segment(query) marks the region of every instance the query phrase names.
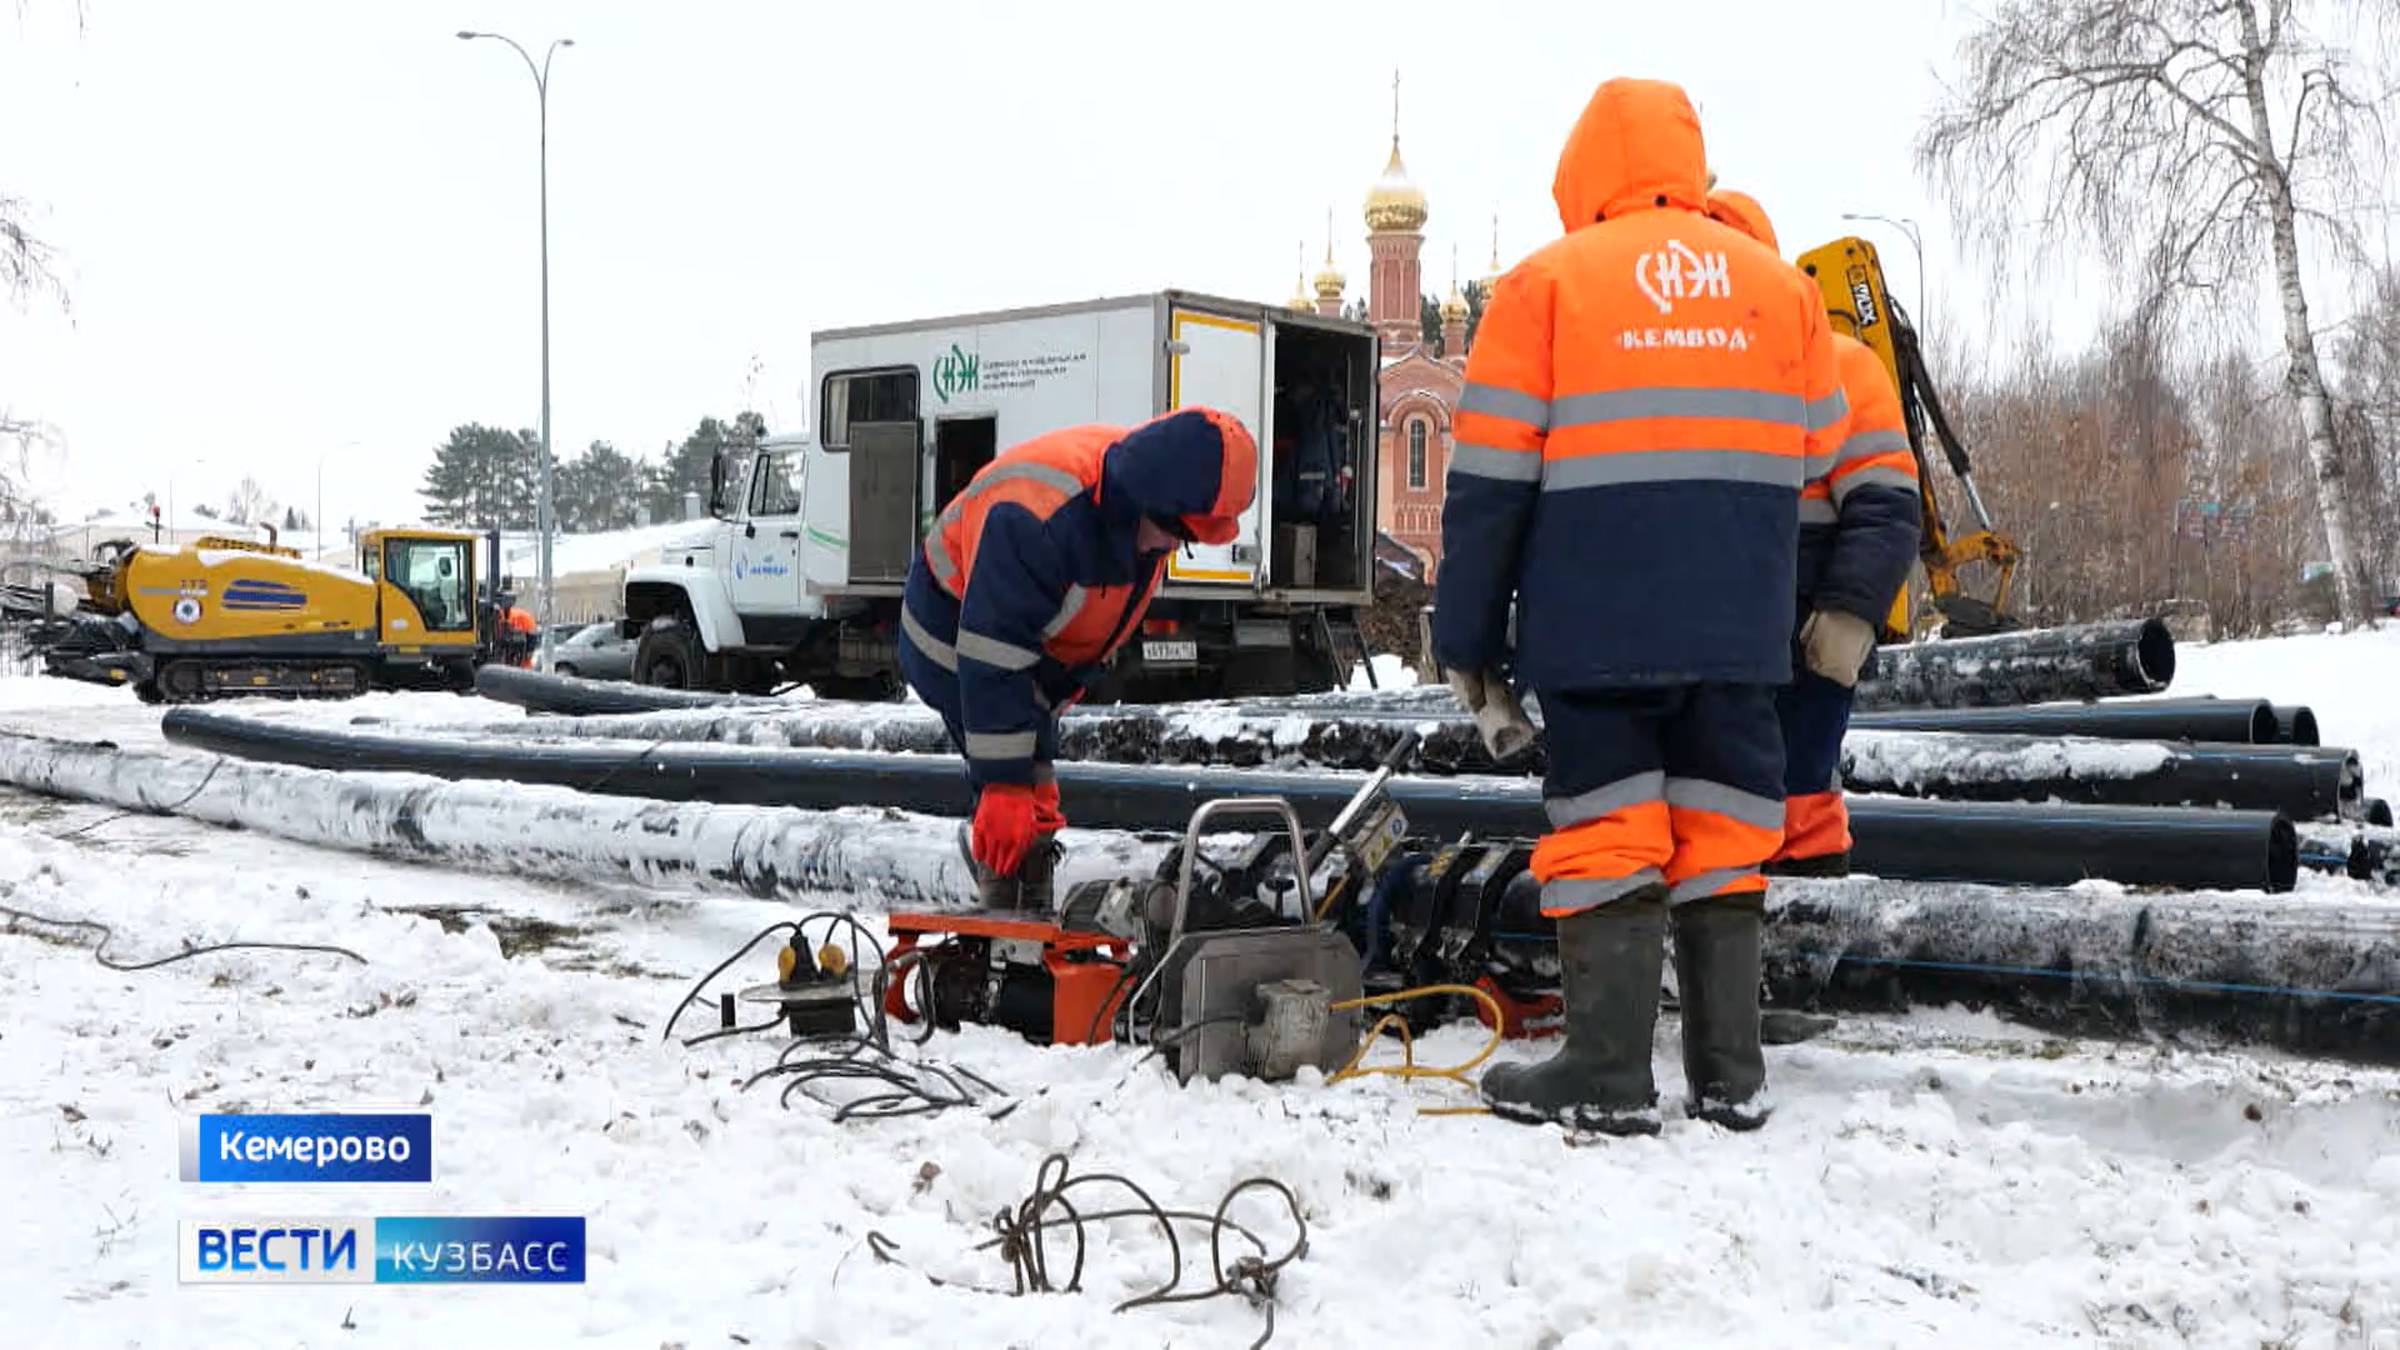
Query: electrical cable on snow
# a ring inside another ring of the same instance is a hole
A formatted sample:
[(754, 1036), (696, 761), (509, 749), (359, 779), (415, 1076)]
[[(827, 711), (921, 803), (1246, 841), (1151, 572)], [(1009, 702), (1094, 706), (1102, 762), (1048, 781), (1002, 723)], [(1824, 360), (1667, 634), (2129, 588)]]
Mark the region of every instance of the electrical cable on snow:
[[(1275, 1296), (1280, 1272), (1307, 1252), (1308, 1230), (1297, 1195), (1284, 1182), (1264, 1175), (1243, 1179), (1227, 1190), (1213, 1212), (1165, 1208), (1141, 1185), (1117, 1173), (1069, 1174), (1070, 1160), (1065, 1153), (1052, 1153), (1039, 1165), (1032, 1193), (1016, 1205), (997, 1212), (990, 1223), (996, 1235), (975, 1247), (979, 1252), (996, 1250), (1012, 1267), (1014, 1290), (971, 1284), (955, 1285), (910, 1267), (899, 1258), (900, 1247), (879, 1231), (869, 1230), (865, 1242), (879, 1262), (902, 1266), (939, 1287), (956, 1287), (994, 1295), (1080, 1292), (1089, 1244), (1087, 1225), (1129, 1218), (1150, 1218), (1165, 1239), (1170, 1259), (1170, 1274), (1163, 1284), (1118, 1303), (1113, 1312), (1236, 1295), (1263, 1313), (1266, 1325), (1251, 1350), (1267, 1345), (1275, 1332)], [(1294, 1232), (1289, 1247), (1275, 1256), (1257, 1232), (1230, 1217), (1233, 1204), (1251, 1192), (1267, 1192), (1282, 1201)], [(1184, 1290), (1184, 1250), (1174, 1224), (1206, 1225), (1213, 1282), (1205, 1287)], [(1135, 1204), (1082, 1212), (1067, 1197), (1072, 1190), (1109, 1185), (1131, 1194)], [(1064, 1227), (1073, 1237), (1072, 1258), (1061, 1284), (1056, 1278), (1047, 1235)], [(1224, 1243), (1228, 1233), (1242, 1238), (1254, 1251), (1228, 1261)]]
[[(962, 1066), (945, 1064), (928, 1056), (905, 1057), (893, 1050), (884, 996), (893, 978), (904, 980), (923, 963), (891, 956), (853, 914), (819, 910), (800, 919), (768, 925), (694, 983), (669, 1017), (660, 1039), (670, 1039), (681, 1017), (724, 972), (770, 938), (788, 932), (794, 945), (808, 945), (808, 927), (823, 922), (829, 945), (834, 932), (846, 929), (850, 940), (849, 974), (855, 1008), (868, 1030), (847, 1035), (792, 1037), (773, 1063), (738, 1084), (743, 1092), (770, 1078), (785, 1080), (778, 1102), (788, 1110), (798, 1095), (830, 1109), (836, 1122), (934, 1114), (957, 1107), (1003, 1102), (990, 1118), (1004, 1118), (1016, 1105), (1004, 1088)], [(683, 1040), (687, 1049), (712, 1041), (768, 1032), (785, 1024), (781, 1016), (760, 1023), (717, 1029)], [(826, 1083), (879, 1083), (886, 1091), (839, 1101), (814, 1090)], [(862, 947), (877, 957), (872, 979), (863, 976)], [(933, 1023), (929, 1016), (914, 1043), (922, 1046), (932, 1035)]]
[[(140, 808), (120, 810), (85, 824), (48, 836), (55, 840), (71, 840), (120, 820), (138, 815), (170, 816), (195, 800), (207, 787), (227, 761), (227, 756), (218, 755), (202, 779), (191, 791), (175, 801), (162, 806), (146, 805)], [(96, 744), (115, 748), (111, 742), (100, 742)]]
[(110, 958), (106, 952), (116, 933), (110, 925), (90, 920), (60, 918), (0, 905), (0, 915), (10, 918), (9, 931), (16, 931), (17, 921), (26, 921), (58, 928), (77, 929), (100, 933), (100, 942), (91, 950), (97, 963), (109, 970), (126, 973), (147, 971), (203, 955), (238, 950), (266, 950), (342, 956), (362, 965), (371, 964), (363, 955), (339, 945), (259, 940), (230, 941), (190, 947), (167, 956), (139, 962), (120, 962)]

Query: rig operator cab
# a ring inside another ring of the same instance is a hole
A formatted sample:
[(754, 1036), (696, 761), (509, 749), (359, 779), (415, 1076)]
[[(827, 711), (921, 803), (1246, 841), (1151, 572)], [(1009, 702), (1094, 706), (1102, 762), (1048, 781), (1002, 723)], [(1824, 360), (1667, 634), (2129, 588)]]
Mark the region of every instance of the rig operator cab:
[(1094, 422), (1130, 426), (1185, 405), (1208, 404), (1236, 414), (1260, 443), (1260, 485), (1236, 539), (1224, 545), (1189, 545), (1172, 557), (1155, 603), (1094, 697), (1171, 700), (1331, 689), (1360, 657), (1354, 612), (1372, 601), (1378, 346), (1369, 326), (1262, 305), (1170, 291), (1121, 299), (823, 332), (812, 339), (817, 418), (811, 431), (768, 437), (748, 459), (719, 458), (711, 508), (716, 530), (625, 578), (625, 632), (639, 641), (634, 678), (646, 684), (759, 692), (787, 683), (810, 683), (821, 696), (876, 698), (896, 693), (899, 602), (912, 557), (941, 507), (1004, 448), (1051, 430)]

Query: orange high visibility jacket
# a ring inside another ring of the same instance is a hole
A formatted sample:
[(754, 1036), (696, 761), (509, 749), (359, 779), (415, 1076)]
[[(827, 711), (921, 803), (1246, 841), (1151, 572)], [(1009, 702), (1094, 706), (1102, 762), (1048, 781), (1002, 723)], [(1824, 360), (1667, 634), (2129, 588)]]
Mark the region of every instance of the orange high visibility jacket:
[(1896, 388), (1879, 358), (1868, 345), (1837, 332), (1834, 337), (1848, 414), (1830, 458), (1805, 486), (1800, 504), (1800, 600), (1806, 608), (1842, 610), (1881, 625), (1915, 560), (1922, 527), (1919, 478)]
[(1831, 331), (1817, 290), (1770, 249), (1705, 215), (1705, 155), (1697, 116), (1677, 86), (1619, 79), (1601, 86), (1568, 138), (1553, 186), (1566, 237), (1536, 252), (1498, 281), (1468, 361), (1447, 483), (1434, 635), (1437, 660), (1451, 669), (1486, 669), (1501, 660), (1512, 596), (1519, 608), (1514, 675), (1533, 688), (1605, 688), (1709, 681), (1778, 684), (1789, 678), (1800, 492), (1813, 461), (1826, 462), (1845, 411)]
[(960, 729), (976, 782), (1031, 782), (1038, 728), (1056, 707), (1081, 689), (1138, 624), (1163, 573), (1167, 552), (1140, 552), (1138, 538), (1144, 518), (1186, 538), (1223, 543), (1232, 538), (1256, 490), (1256, 443), (1235, 418), (1212, 409), (1186, 408), (1132, 429), (1088, 425), (1047, 433), (1012, 448), (987, 465), (943, 511), (913, 562), (902, 614), (904, 639), (939, 670), (956, 678), (917, 691)]

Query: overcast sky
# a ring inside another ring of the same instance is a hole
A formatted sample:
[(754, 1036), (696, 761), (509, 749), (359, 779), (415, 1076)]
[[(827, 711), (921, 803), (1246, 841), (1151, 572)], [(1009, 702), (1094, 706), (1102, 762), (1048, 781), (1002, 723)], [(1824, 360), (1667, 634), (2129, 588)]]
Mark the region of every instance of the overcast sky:
[[(1849, 0), (1833, 23), (1821, 7), (1770, 0), (1683, 4), (1147, 3), (264, 3), (89, 0), (24, 0), (0, 29), (0, 189), (33, 200), (66, 265), (71, 312), (0, 313), (0, 407), (54, 424), (61, 442), (34, 462), (35, 483), (65, 516), (172, 489), (180, 511), (254, 473), (274, 498), (310, 509), (321, 463), (327, 518), (410, 519), (430, 449), (463, 420), (533, 427), (539, 411), (536, 125), (532, 80), (504, 45), (456, 40), (458, 28), (502, 30), (532, 48), (569, 35), (553, 67), (550, 171), (555, 440), (564, 456), (599, 438), (650, 455), (705, 414), (758, 405), (778, 427), (802, 416), (813, 328), (1181, 286), (1280, 302), (1291, 294), (1302, 237), (1315, 270), (1332, 207), (1335, 256), (1362, 296), (1367, 267), (1359, 200), (1387, 154), (1395, 67), (1407, 166), (1430, 197), (1426, 287), (1446, 288), (1453, 244), (1470, 276), (1484, 271), (1496, 210), (1504, 262), (1558, 235), (1548, 188), (1562, 137), (1599, 79), (1627, 73), (1680, 80), (1700, 104), (1714, 168), (1774, 213), (1788, 252), (1847, 233), (1844, 210), (1919, 220), (1939, 308), (2002, 329), (1908, 154), (1964, 18), (1947, 0)], [(1871, 226), (1905, 299), (1917, 284), (1904, 239)]]

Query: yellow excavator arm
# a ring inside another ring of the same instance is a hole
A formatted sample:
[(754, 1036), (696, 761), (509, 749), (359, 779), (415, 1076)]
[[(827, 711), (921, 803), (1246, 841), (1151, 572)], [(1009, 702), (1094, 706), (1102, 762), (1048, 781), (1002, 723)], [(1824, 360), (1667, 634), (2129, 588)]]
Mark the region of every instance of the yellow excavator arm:
[[(1949, 423), (1927, 369), (1913, 326), (1888, 292), (1878, 254), (1867, 240), (1848, 236), (1802, 254), (1798, 266), (1816, 281), (1836, 322), (1875, 351), (1896, 385), (1921, 483), (1922, 521), (1920, 559), (1932, 608), (1952, 636), (2008, 631), (2024, 624), (2009, 611), (2011, 591), (2020, 554), (2014, 540), (1996, 528), (1976, 486), (1966, 448)], [(1943, 517), (1928, 455), (1928, 426), (1959, 486), (1976, 528), (1954, 537)], [(1916, 611), (1909, 588), (1904, 587), (1893, 603), (1886, 627), (1896, 637), (1915, 638), (1934, 616)], [(1987, 567), (1991, 584), (1983, 594), (1969, 594), (1961, 580), (1961, 570), (1976, 563)]]

